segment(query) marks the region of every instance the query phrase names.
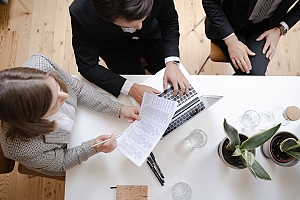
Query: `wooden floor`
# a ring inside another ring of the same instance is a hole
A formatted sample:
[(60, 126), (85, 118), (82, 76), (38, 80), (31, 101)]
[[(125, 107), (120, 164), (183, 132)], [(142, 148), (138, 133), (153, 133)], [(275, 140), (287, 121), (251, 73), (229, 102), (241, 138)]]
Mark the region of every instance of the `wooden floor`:
[[(68, 0), (21, 0), (34, 12), (27, 14), (25, 9), (18, 0), (9, 0), (9, 5), (0, 5), (0, 70), (17, 66), (21, 66), (29, 57), (35, 53), (40, 53), (46, 55), (62, 67), (71, 74), (77, 74), (77, 69), (71, 43), (72, 36), (68, 8), (72, 1)], [(203, 20), (205, 16), (200, 0), (174, 0), (179, 16), (181, 37), (180, 42), (181, 61), (190, 74), (211, 75), (230, 75), (234, 72), (228, 63), (217, 63), (207, 60), (210, 48), (210, 43), (204, 33), (204, 27)], [(57, 200), (64, 199), (64, 182), (43, 178), (37, 177), (29, 179), (24, 175), (19, 175), (16, 169), (11, 173), (6, 175), (0, 175), (0, 200), (4, 199), (13, 200), (48, 200), (53, 199)], [(280, 39), (275, 56), (269, 64), (267, 75), (275, 75), (296, 76), (300, 75), (300, 58), (299, 54), (300, 50), (300, 23), (299, 23), (291, 29), (288, 34)], [(199, 22), (201, 22), (193, 32), (192, 28)]]

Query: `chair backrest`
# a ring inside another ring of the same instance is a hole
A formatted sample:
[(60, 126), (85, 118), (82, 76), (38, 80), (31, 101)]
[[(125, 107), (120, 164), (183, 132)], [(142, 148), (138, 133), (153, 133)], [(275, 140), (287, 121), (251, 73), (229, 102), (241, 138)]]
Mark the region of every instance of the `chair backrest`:
[(212, 40), (211, 43), (210, 59), (215, 62), (229, 62), (228, 60), (223, 53), (217, 41)]
[(15, 161), (5, 157), (3, 153), (1, 145), (0, 146), (0, 174), (9, 173), (14, 169)]

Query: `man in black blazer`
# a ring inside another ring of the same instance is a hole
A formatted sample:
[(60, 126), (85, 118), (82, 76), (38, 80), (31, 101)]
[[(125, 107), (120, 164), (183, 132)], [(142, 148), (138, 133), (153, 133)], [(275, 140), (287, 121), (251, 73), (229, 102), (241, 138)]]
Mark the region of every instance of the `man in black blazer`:
[[(207, 37), (212, 40), (219, 40), (222, 51), (231, 63), (235, 72), (235, 74), (240, 75), (248, 74), (253, 75), (264, 75), (267, 69), (267, 65), (274, 55), (278, 42), (281, 36), (286, 34), (287, 30), (291, 28), (300, 18), (300, 2), (297, 0), (274, 0), (268, 10), (264, 6), (265, 0), (202, 0), (203, 6), (207, 16), (205, 23), (205, 29)], [(296, 1), (296, 3), (292, 9), (288, 11), (293, 5)], [(266, 14), (262, 14), (263, 10), (266, 10)]]
[[(69, 9), (71, 18), (72, 31), (73, 37), (72, 42), (79, 71), (86, 79), (104, 89), (117, 97), (121, 93), (132, 95), (140, 103), (145, 92), (156, 94), (161, 92), (149, 86), (132, 83), (118, 74), (146, 74), (141, 65), (141, 56), (144, 57), (149, 65), (145, 68), (153, 74), (166, 67), (164, 78), (164, 87), (165, 89), (169, 80), (174, 88), (174, 95), (180, 86), (182, 94), (190, 88), (189, 83), (178, 67), (179, 59), (179, 33), (178, 16), (173, 1), (174, 0), (74, 0)], [(109, 69), (99, 65), (99, 57), (104, 60)]]

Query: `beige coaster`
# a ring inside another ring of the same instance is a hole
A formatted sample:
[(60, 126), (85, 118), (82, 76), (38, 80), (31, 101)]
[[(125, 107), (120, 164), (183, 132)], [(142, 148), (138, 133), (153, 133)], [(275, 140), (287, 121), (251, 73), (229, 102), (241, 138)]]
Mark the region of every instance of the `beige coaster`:
[(290, 106), (286, 108), (286, 116), (289, 120), (294, 121), (299, 120), (300, 118), (300, 109), (296, 106)]
[(117, 185), (116, 188), (116, 200), (148, 200), (148, 186), (138, 185)]

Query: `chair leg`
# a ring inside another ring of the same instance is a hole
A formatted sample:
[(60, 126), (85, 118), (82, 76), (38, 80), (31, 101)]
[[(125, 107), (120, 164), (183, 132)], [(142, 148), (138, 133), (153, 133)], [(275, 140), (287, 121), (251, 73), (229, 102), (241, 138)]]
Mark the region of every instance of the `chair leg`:
[(193, 31), (205, 20), (206, 16), (205, 16), (193, 27), (192, 31)]
[(32, 13), (31, 9), (29, 9), (25, 3), (21, 0), (18, 0), (22, 6), (26, 11), (29, 15), (30, 14)]
[(203, 69), (210, 57), (210, 55), (208, 55), (206, 59), (200, 69), (198, 73), (196, 74), (199, 75), (202, 69)]
[(27, 178), (30, 179), (36, 177), (35, 175), (27, 175)]

